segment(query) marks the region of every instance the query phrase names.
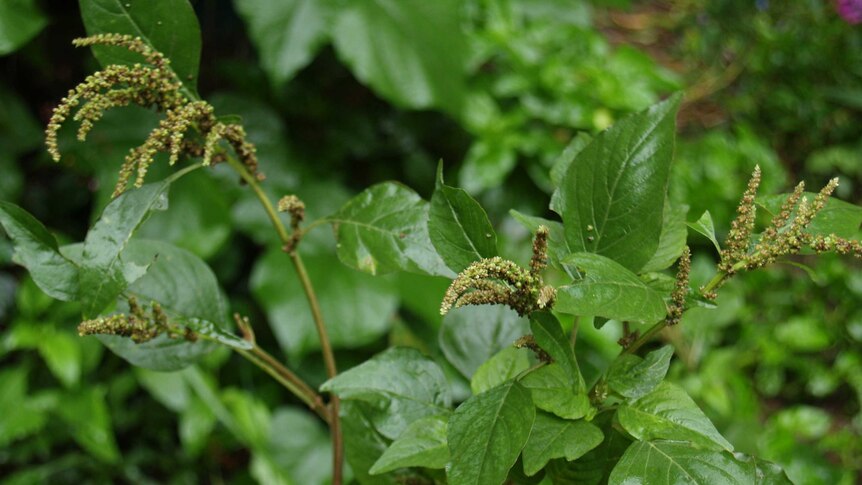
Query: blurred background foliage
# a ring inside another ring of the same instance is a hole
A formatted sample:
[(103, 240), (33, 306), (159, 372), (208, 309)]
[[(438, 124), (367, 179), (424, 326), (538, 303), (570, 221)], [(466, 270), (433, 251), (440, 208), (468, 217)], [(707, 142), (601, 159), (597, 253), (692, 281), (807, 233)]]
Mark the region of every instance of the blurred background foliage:
[[(719, 233), (725, 232), (753, 165), (764, 168), (763, 194), (786, 191), (794, 181), (805, 180), (814, 188), (837, 174), (842, 180), (837, 197), (862, 204), (862, 30), (842, 20), (829, 1), (710, 0), (442, 0), (436, 1), (198, 0), (193, 3), (204, 34), (199, 90), (223, 114), (240, 115), (258, 149), (271, 196), (296, 192), (307, 204), (311, 219), (331, 213), (352, 194), (375, 182), (396, 178), (429, 196), (437, 160), (444, 159), (448, 177), (478, 197), (496, 225), (504, 253), (523, 259), (529, 235), (508, 214), (509, 208), (546, 217), (554, 165), (595, 133), (679, 89), (685, 92), (671, 193), (674, 204), (693, 222), (709, 209)], [(91, 338), (76, 337), (77, 308), (50, 300), (11, 261), (11, 244), (0, 236), (0, 477), (9, 483), (275, 483), (327, 483), (328, 437), (322, 425), (260, 372), (226, 352), (215, 352), (202, 364), (172, 374), (134, 369)], [(796, 483), (856, 483), (862, 479), (862, 269), (855, 260), (827, 257), (738, 277), (721, 291), (718, 310), (694, 309), (668, 337), (678, 351), (671, 375), (688, 390), (738, 449), (780, 463)], [(0, 4), (0, 197), (20, 204), (67, 241), (78, 241), (108, 200), (119, 162), (156, 123), (155, 115), (139, 108), (110, 112), (83, 145), (66, 131), (62, 165), (51, 164), (42, 147), (42, 130), (55, 102), (98, 65), (87, 50), (74, 50), (69, 40), (85, 34), (76, 2), (13, 0)], [(278, 350), (308, 380), (318, 385), (325, 377), (303, 300), (261, 210), (227, 171), (216, 170), (188, 175), (172, 189), (170, 210), (151, 217), (140, 236), (168, 240), (209, 261), (235, 309), (251, 316), (263, 346)], [(443, 362), (439, 328), (458, 328), (457, 322), (442, 323), (436, 308), (448, 281), (411, 275), (372, 278), (344, 267), (334, 258), (332, 234), (318, 229), (301, 248), (329, 319), (342, 370), (393, 344), (416, 346)], [(577, 351), (586, 373), (604, 368), (617, 351), (618, 325), (582, 329)], [(717, 254), (709, 241), (693, 232), (688, 236), (696, 254), (694, 282), (709, 279)], [(449, 365), (453, 388), (463, 397), (468, 383)]]

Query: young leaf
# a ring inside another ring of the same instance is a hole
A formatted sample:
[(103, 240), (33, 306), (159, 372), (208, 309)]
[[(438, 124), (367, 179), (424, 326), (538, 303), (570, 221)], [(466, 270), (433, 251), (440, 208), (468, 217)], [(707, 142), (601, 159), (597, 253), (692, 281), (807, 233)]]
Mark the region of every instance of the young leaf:
[(25, 44), (36, 35), (47, 25), (48, 21), (38, 6), (37, 0), (0, 1), (0, 56), (10, 54)]
[(699, 446), (712, 449), (733, 451), (733, 447), (716, 429), (709, 419), (681, 387), (668, 382), (662, 382), (650, 393), (632, 402), (623, 405), (618, 409), (617, 416), (620, 423), (632, 436), (639, 440), (667, 439), (691, 441)]
[(599, 134), (578, 155), (568, 169), (560, 187), (559, 208), (565, 227), (566, 238), (573, 250), (597, 253), (612, 259), (629, 270), (638, 271), (648, 262), (658, 248), (662, 227), (663, 210), (674, 146), (675, 116), (682, 96), (677, 95), (642, 112), (624, 118), (607, 130)]
[(386, 413), (375, 414), (372, 418), (376, 428), (383, 435), (391, 439), (397, 438), (409, 424), (422, 417), (444, 414), (448, 414), (451, 403), (448, 384), (442, 370), (435, 362), (414, 349), (394, 347), (327, 381), (321, 387), (322, 391), (334, 393), (344, 400), (357, 400), (367, 402), (380, 409), (387, 409)]
[(454, 277), (454, 273), (446, 267), (432, 245), (428, 232), (428, 218), (429, 204), (423, 200), (412, 190), (398, 183), (387, 182), (370, 187), (349, 201), (336, 213), (325, 219), (333, 225), (338, 240), (337, 253), (343, 263), (353, 268), (375, 275), (400, 270), (440, 276)]
[(89, 231), (84, 242), (80, 274), (81, 300), (84, 316), (88, 318), (97, 315), (133, 282), (146, 271), (146, 262), (142, 265), (136, 265), (124, 261), (121, 255), (136, 229), (145, 221), (153, 210), (166, 210), (168, 205), (167, 190), (170, 182), (152, 183), (138, 189), (126, 192), (108, 205), (103, 212), (100, 218)]
[(430, 416), (418, 420), (410, 424), (405, 430), (386, 450), (368, 472), (372, 475), (376, 475), (401, 468), (412, 467), (420, 467), (436, 469), (444, 468), (449, 459), (449, 451), (447, 443), (447, 430), (448, 416)]
[(670, 346), (665, 346), (660, 349), (651, 352), (643, 359), (630, 354), (623, 354), (613, 361), (608, 371), (607, 382), (612, 390), (629, 399), (636, 399), (649, 393), (663, 380), (667, 372), (674, 348)]
[(461, 26), (460, 7), (458, 0), (440, 0), (433, 2), (418, 0), (405, 0), (398, 2), (379, 0), (368, 0), (360, 2), (351, 2), (339, 8), (332, 34), (336, 51), (345, 64), (349, 65), (357, 78), (396, 104), (412, 108), (439, 107), (454, 113), (459, 113), (465, 93), (464, 78), (468, 50), (464, 31)]
[(609, 485), (620, 485), (634, 483), (648, 483), (652, 485), (674, 485), (680, 483), (710, 485), (718, 484), (737, 485), (748, 485), (762, 482), (757, 480), (753, 469), (735, 459), (730, 453), (700, 449), (687, 442), (675, 441), (638, 441), (630, 446), (613, 470), (608, 481)]
[(523, 457), (524, 473), (528, 476), (536, 475), (551, 460), (557, 458), (564, 458), (569, 461), (575, 460), (600, 444), (605, 437), (597, 426), (582, 420), (564, 420), (542, 412), (538, 412), (529, 438), (523, 450)]
[(478, 395), (499, 385), (508, 380), (512, 379), (522, 372), (530, 367), (529, 350), (512, 347), (507, 347), (502, 350), (492, 357), (479, 367), (471, 379), (470, 386), (474, 395)]
[(592, 408), (586, 391), (580, 389), (584, 384), (577, 385), (573, 383), (569, 374), (563, 367), (556, 363), (551, 363), (531, 372), (521, 379), (520, 383), (531, 392), (533, 402), (537, 408), (547, 411), (565, 419), (579, 419), (591, 413)]
[(530, 326), (536, 343), (549, 354), (552, 359), (564, 370), (577, 392), (586, 392), (585, 384), (578, 367), (572, 347), (564, 334), (557, 318), (548, 312), (535, 312), (530, 315)]
[[(88, 35), (108, 33), (126, 34), (139, 37), (147, 44), (164, 54), (171, 62), (170, 66), (181, 80), (188, 95), (193, 98), (197, 97), (196, 91), (201, 49), (201, 40), (200, 29), (196, 15), (188, 0), (80, 0), (81, 15)], [(143, 62), (141, 56), (122, 48), (105, 46), (97, 46), (92, 49), (95, 56), (103, 66), (114, 64), (131, 64)]]
[(644, 273), (663, 270), (673, 265), (679, 258), (683, 251), (686, 244), (687, 234), (685, 218), (688, 210), (688, 205), (674, 206), (666, 199), (664, 207), (662, 229), (659, 241), (658, 247), (652, 257), (643, 267), (639, 273)]
[(453, 309), (443, 319), (439, 335), (439, 345), (447, 360), (466, 377), (470, 379), (481, 365), (501, 350), (511, 345), (520, 337), (529, 333), (529, 321), (525, 318), (519, 317), (516, 312), (503, 305), (484, 305), (482, 306), (467, 306)]
[(449, 421), (448, 439), (451, 456), (451, 467), (446, 471), (450, 485), (501, 485), (505, 480), (509, 470), (514, 464), (528, 439), (535, 416), (535, 410), (528, 391), (515, 381), (509, 381), (485, 393), (472, 397), (459, 406)]
[(317, 51), (328, 39), (329, 34), (328, 17), (332, 15), (330, 2), (319, 0), (234, 0), (234, 6), (248, 28), (249, 34), (257, 49), (262, 67), (275, 86), (281, 86), (312, 60)]
[(707, 209), (698, 220), (692, 223), (687, 223), (688, 226), (697, 232), (701, 234), (711, 241), (719, 254), (721, 251), (721, 247), (716, 237), (714, 225), (712, 217), (709, 211)]
[(664, 318), (667, 310), (662, 296), (647, 285), (632, 272), (609, 258), (597, 254), (587, 253), (576, 253), (566, 258), (563, 262), (577, 267), (583, 274), (583, 278), (571, 285), (559, 287), (555, 310), (576, 315), (588, 315), (605, 317), (611, 319), (647, 322), (651, 323)]
[(15, 245), (13, 260), (27, 268), (37, 286), (50, 296), (59, 300), (68, 301), (77, 299), (79, 294), (78, 279), (79, 270), (76, 264), (61, 254), (56, 240), (40, 222), (21, 208), (8, 202), (0, 201), (0, 223)]
[(443, 183), (442, 161), (438, 167), (436, 187), (430, 202), (430, 208), (428, 226), (431, 241), (437, 251), (449, 268), (456, 272), (462, 271), (473, 262), (485, 258), (489, 258), (497, 255), (496, 234), (483, 208), (464, 190), (448, 186)]

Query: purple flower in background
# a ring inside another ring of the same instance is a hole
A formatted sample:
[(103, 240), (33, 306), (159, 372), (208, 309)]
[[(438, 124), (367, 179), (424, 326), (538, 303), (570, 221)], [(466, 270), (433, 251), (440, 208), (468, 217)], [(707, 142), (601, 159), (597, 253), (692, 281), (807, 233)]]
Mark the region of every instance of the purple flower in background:
[(839, 14), (844, 20), (853, 25), (862, 23), (862, 0), (836, 0), (836, 8)]

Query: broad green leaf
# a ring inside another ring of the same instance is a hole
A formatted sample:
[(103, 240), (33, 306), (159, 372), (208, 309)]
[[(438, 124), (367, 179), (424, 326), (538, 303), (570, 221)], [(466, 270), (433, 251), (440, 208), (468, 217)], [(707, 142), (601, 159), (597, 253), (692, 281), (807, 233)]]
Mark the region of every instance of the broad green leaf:
[(580, 389), (582, 385), (573, 383), (569, 374), (560, 364), (552, 363), (532, 371), (520, 380), (521, 384), (531, 392), (533, 402), (537, 408), (547, 411), (565, 419), (578, 419), (588, 415), (593, 411), (587, 394)]
[[(592, 138), (587, 132), (579, 132), (573, 137), (560, 156), (556, 160), (550, 171), (550, 178), (552, 183), (555, 187), (559, 187), (563, 182), (565, 175), (575, 159), (582, 150), (588, 146)], [(555, 190), (555, 196), (560, 192)]]
[(523, 225), (534, 235), (540, 226), (544, 225), (549, 228), (548, 249), (548, 257), (550, 264), (569, 273), (569, 276), (575, 276), (566, 265), (562, 264), (563, 259), (572, 253), (565, 238), (564, 227), (560, 222), (546, 219), (540, 217), (524, 215), (514, 209), (509, 211), (510, 215)]
[(520, 337), (530, 332), (528, 319), (517, 316), (516, 312), (503, 305), (483, 305), (481, 306), (467, 306), (453, 309), (443, 319), (439, 337), (439, 345), (447, 360), (466, 377), (470, 379), (481, 365), (501, 350), (512, 345)]
[(259, 54), (261, 65), (274, 85), (280, 86), (293, 77), (296, 72), (310, 63), (317, 51), (328, 39), (328, 23), (332, 8), (328, 0), (234, 0), (234, 6), (245, 23)]
[(378, 413), (368, 407), (366, 403), (348, 400), (341, 403), (341, 420), (344, 438), (345, 459), (352, 469), (356, 479), (361, 485), (400, 485), (399, 481), (393, 472), (373, 476), (369, 474), (369, 470), (379, 459), (391, 443), (376, 430), (371, 417)]
[(448, 440), (451, 456), (451, 466), (447, 471), (449, 485), (501, 485), (505, 480), (509, 470), (514, 464), (528, 439), (536, 413), (528, 391), (515, 381), (510, 381), (485, 393), (472, 397), (460, 405), (449, 420)]
[[(274, 410), (270, 424), (268, 449), (273, 461), (289, 474), (290, 478), (297, 484), (310, 485), (323, 485), (331, 482), (331, 449), (329, 433), (316, 417), (302, 409), (290, 407), (282, 407)], [(349, 477), (344, 481), (349, 484)]]
[(433, 2), (418, 0), (367, 0), (360, 2), (350, 2), (339, 9), (332, 32), (335, 49), (342, 61), (349, 66), (358, 79), (395, 104), (411, 108), (441, 107), (451, 113), (459, 113), (464, 96), (464, 80), (468, 49), (461, 18), (462, 6), (457, 0), (441, 0)]
[(41, 356), (54, 376), (66, 387), (75, 387), (80, 381), (82, 363), (81, 346), (78, 339), (70, 333), (55, 330), (43, 332), (38, 344), (38, 349)]
[(605, 437), (598, 427), (588, 422), (581, 420), (564, 420), (549, 414), (538, 412), (529, 438), (523, 450), (524, 473), (529, 476), (535, 475), (551, 460), (557, 458), (564, 458), (569, 461), (575, 460), (600, 444)]
[(432, 360), (414, 349), (393, 347), (355, 367), (339, 374), (322, 385), (320, 390), (337, 394), (342, 400), (357, 400), (366, 402), (386, 413), (379, 413), (371, 418), (380, 433), (391, 439), (397, 438), (410, 423), (422, 417), (444, 414), (448, 414), (451, 403), (448, 384), (440, 367)]
[(686, 440), (711, 449), (733, 451), (733, 447), (717, 430), (709, 419), (681, 387), (669, 382), (662, 382), (650, 393), (634, 401), (620, 406), (617, 415), (620, 424), (635, 438), (642, 441), (660, 439)]
[(677, 95), (642, 112), (628, 116), (594, 138), (590, 144), (581, 151), (570, 166), (560, 187), (559, 209), (564, 223), (567, 241), (573, 250), (597, 253), (613, 260), (629, 270), (638, 271), (651, 259), (658, 247), (662, 229), (663, 210), (674, 146), (675, 116), (682, 96)]
[(169, 181), (145, 185), (138, 189), (127, 191), (108, 205), (99, 219), (87, 234), (83, 247), (79, 282), (81, 290), (80, 298), (83, 308), (84, 316), (88, 318), (98, 315), (124, 291), (127, 286), (145, 273), (148, 262), (141, 264), (128, 263), (122, 254), (133, 234), (154, 210), (167, 210), (168, 202), (167, 193)]
[(36, 284), (47, 294), (54, 298), (64, 301), (70, 301), (78, 298), (78, 266), (60, 253), (56, 240), (40, 222), (21, 208), (11, 203), (0, 201), (0, 224), (14, 243), (15, 249), (13, 260), (27, 268)]
[(548, 353), (551, 358), (564, 370), (577, 392), (586, 392), (584, 380), (580, 373), (573, 349), (569, 341), (563, 333), (561, 325), (555, 316), (549, 312), (535, 312), (530, 315), (530, 325), (534, 339), (539, 346)]
[(643, 273), (663, 270), (671, 266), (681, 255), (686, 245), (687, 234), (685, 218), (688, 210), (688, 206), (673, 206), (667, 199), (665, 202), (662, 228), (658, 248), (651, 258), (643, 267), (639, 273)]
[(489, 258), (497, 255), (496, 234), (483, 207), (464, 190), (443, 184), (442, 161), (438, 167), (436, 187), (430, 202), (428, 227), (431, 243), (449, 268), (459, 273), (472, 263), (483, 258)]
[[(813, 234), (825, 235), (834, 234), (840, 237), (859, 240), (862, 233), (859, 228), (862, 224), (862, 207), (830, 197), (824, 207), (817, 215), (807, 228), (806, 232)], [(779, 213), (782, 205), (787, 198), (789, 194), (782, 194), (758, 197), (757, 203), (773, 216)], [(807, 192), (803, 194), (810, 201), (814, 200), (816, 194)]]
[(400, 270), (440, 276), (454, 276), (432, 246), (428, 232), (428, 218), (429, 204), (423, 200), (412, 190), (398, 183), (387, 182), (370, 187), (349, 201), (337, 212), (327, 218), (335, 230), (338, 242), (337, 253), (342, 262), (351, 267), (375, 275)]
[[(131, 262), (153, 261), (147, 273), (128, 288), (127, 292), (135, 296), (143, 303), (155, 301), (163, 307), (170, 317), (184, 321), (196, 319), (212, 323), (223, 331), (228, 328), (227, 310), (217, 280), (208, 266), (192, 253), (167, 243), (157, 241), (135, 240), (130, 242), (124, 255)], [(160, 371), (178, 370), (195, 362), (216, 348), (214, 343), (201, 339), (195, 342), (161, 336), (151, 341), (137, 345), (129, 339), (115, 336), (103, 335), (98, 337), (107, 347), (134, 365)]]
[(448, 416), (431, 416), (417, 420), (410, 424), (405, 430), (386, 450), (369, 471), (370, 474), (375, 475), (407, 467), (420, 467), (436, 469), (444, 468), (449, 460), (449, 451), (447, 443), (447, 430)]
[(721, 253), (721, 247), (716, 237), (714, 225), (712, 217), (709, 211), (707, 209), (698, 220), (692, 223), (687, 223), (688, 226), (708, 239), (712, 242), (718, 253)]
[(563, 262), (575, 266), (583, 275), (582, 279), (571, 285), (559, 287), (555, 307), (556, 311), (578, 315), (588, 315), (605, 317), (611, 319), (651, 323), (666, 317), (666, 308), (662, 295), (652, 289), (633, 273), (621, 265), (606, 257), (590, 253), (576, 253), (566, 258)]
[[(107, 33), (126, 34), (139, 37), (148, 45), (164, 54), (171, 62), (170, 66), (181, 80), (188, 95), (195, 99), (201, 49), (201, 39), (200, 28), (194, 11), (188, 0), (80, 0), (81, 15), (88, 35)], [(93, 48), (93, 53), (102, 65), (121, 64), (129, 65), (142, 62), (141, 56), (122, 48), (97, 46)]]
[(623, 354), (613, 361), (608, 371), (607, 382), (610, 389), (629, 399), (636, 399), (649, 393), (664, 379), (674, 352), (672, 346), (665, 346), (660, 349), (650, 352), (644, 359), (630, 354)]
[(75, 441), (79, 444), (98, 460), (111, 463), (118, 463), (122, 458), (113, 431), (110, 412), (105, 399), (107, 391), (98, 387), (89, 387), (81, 389), (77, 392), (64, 395), (61, 405), (57, 406), (56, 411), (60, 418), (64, 422)]
[[(555, 485), (594, 485), (605, 484), (614, 466), (633, 441), (611, 426), (609, 421), (600, 426), (605, 435), (604, 440), (596, 447), (581, 457), (571, 462), (560, 459), (556, 459), (549, 462), (546, 468), (547, 474)], [(606, 421), (601, 415), (594, 422), (601, 420)]]
[[(304, 264), (316, 292), (332, 345), (336, 348), (356, 348), (373, 342), (390, 330), (391, 316), (397, 308), (397, 298), (387, 280), (370, 276), (346, 267), (331, 255), (304, 256)], [(321, 347), (302, 285), (293, 268), (289, 256), (279, 249), (272, 248), (256, 262), (250, 281), (250, 286), (256, 299), (266, 311), (272, 329), (281, 346), (291, 359), (296, 359)]]
[(787, 476), (782, 468), (774, 463), (767, 461), (758, 459), (757, 457), (746, 455), (742, 453), (734, 453), (734, 458), (745, 466), (749, 468), (748, 474), (753, 477), (752, 483), (756, 485), (792, 485), (793, 482)]
[(506, 381), (514, 378), (519, 374), (529, 368), (531, 364), (529, 356), (529, 350), (525, 349), (520, 349), (510, 346), (502, 350), (488, 360), (479, 367), (471, 379), (470, 386), (474, 395), (478, 395), (499, 385)]
[(28, 369), (22, 366), (16, 367), (6, 365), (0, 373), (0, 400), (0, 412), (4, 418), (0, 420), (0, 446), (6, 449), (8, 445), (14, 441), (36, 433), (44, 427), (48, 420), (46, 409), (35, 405), (34, 399), (27, 395), (27, 383)]
[(143, 368), (135, 368), (134, 373), (141, 386), (147, 390), (154, 399), (175, 413), (179, 413), (185, 410), (190, 404), (193, 395), (186, 381), (181, 373), (177, 372), (159, 372)]
[(662, 485), (675, 485), (681, 483), (697, 485), (713, 485), (717, 484), (738, 485), (748, 485), (757, 483), (753, 468), (736, 460), (730, 453), (700, 449), (687, 442), (679, 441), (637, 441), (630, 446), (611, 473), (608, 485), (633, 485), (637, 484)]
[(10, 54), (25, 44), (42, 30), (47, 25), (48, 20), (42, 12), (36, 0), (7, 0), (0, 3), (0, 56)]

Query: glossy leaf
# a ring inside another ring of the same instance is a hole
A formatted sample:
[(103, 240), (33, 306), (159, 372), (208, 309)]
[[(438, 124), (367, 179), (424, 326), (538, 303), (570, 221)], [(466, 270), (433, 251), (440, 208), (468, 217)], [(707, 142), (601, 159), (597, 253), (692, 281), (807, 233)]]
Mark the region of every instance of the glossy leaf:
[[(604, 439), (598, 446), (579, 458), (571, 462), (560, 459), (552, 460), (546, 467), (547, 474), (555, 485), (597, 485), (606, 483), (613, 468), (632, 442), (627, 436), (613, 428), (607, 420), (600, 426), (605, 435)], [(594, 422), (598, 421), (603, 417), (600, 415)]]
[(428, 218), (429, 204), (423, 200), (412, 190), (398, 183), (388, 182), (372, 186), (349, 201), (338, 212), (326, 218), (334, 227), (338, 241), (337, 252), (342, 262), (351, 267), (375, 275), (400, 270), (440, 276), (454, 276), (432, 246), (428, 232)]
[(478, 395), (499, 385), (506, 381), (514, 378), (519, 374), (529, 368), (531, 364), (529, 356), (529, 350), (525, 349), (519, 349), (512, 346), (503, 349), (480, 366), (472, 377), (470, 384), (471, 389), (474, 395)]
[(787, 476), (782, 468), (774, 463), (767, 461), (758, 459), (757, 457), (746, 455), (742, 453), (734, 453), (734, 458), (745, 466), (749, 468), (748, 472), (750, 476), (753, 476), (753, 483), (756, 485), (792, 485), (793, 482)]
[(658, 247), (662, 228), (663, 210), (674, 146), (675, 117), (681, 98), (677, 95), (640, 113), (628, 116), (597, 136), (578, 155), (567, 171), (560, 188), (559, 209), (565, 226), (566, 238), (573, 250), (597, 253), (613, 260), (629, 270), (638, 271), (650, 260)]
[(688, 226), (697, 232), (701, 234), (711, 241), (718, 252), (721, 253), (721, 247), (716, 237), (714, 225), (712, 217), (709, 211), (705, 211), (698, 220), (692, 223), (687, 223)]
[(534, 339), (539, 346), (548, 353), (552, 360), (564, 370), (576, 391), (586, 393), (586, 388), (575, 358), (574, 351), (569, 341), (564, 334), (557, 318), (548, 312), (535, 312), (530, 315), (530, 325)]
[(600, 429), (591, 423), (581, 420), (564, 420), (549, 414), (538, 412), (529, 438), (523, 450), (524, 473), (529, 476), (535, 475), (551, 460), (557, 458), (564, 458), (569, 461), (577, 459), (600, 444), (604, 438)]
[(652, 257), (643, 267), (639, 273), (643, 273), (663, 270), (671, 266), (681, 255), (686, 245), (687, 235), (685, 217), (688, 210), (688, 206), (677, 206), (671, 205), (666, 199), (665, 203), (661, 235), (660, 236), (658, 247)]
[(464, 96), (464, 77), (468, 51), (465, 34), (461, 27), (461, 4), (456, 0), (442, 0), (434, 2), (425, 2), (421, 0), (368, 0), (360, 2), (350, 2), (339, 9), (332, 32), (335, 48), (342, 61), (349, 66), (358, 79), (395, 104), (411, 108), (439, 107), (454, 113), (459, 112)]
[(709, 419), (681, 387), (668, 382), (662, 382), (650, 393), (632, 402), (620, 406), (617, 413), (620, 424), (633, 436), (638, 440), (668, 439), (691, 441), (702, 447), (713, 449), (732, 451), (733, 447), (716, 429)]
[(424, 356), (415, 349), (394, 347), (329, 380), (320, 387), (322, 391), (334, 393), (344, 400), (357, 400), (369, 403), (373, 406), (386, 412), (375, 415), (372, 419), (379, 432), (390, 439), (397, 438), (409, 424), (420, 418), (433, 415), (448, 414), (451, 403), (447, 381), (440, 367), (430, 359)]
[(584, 253), (576, 253), (565, 259), (564, 263), (571, 264), (584, 274), (582, 279), (572, 284), (558, 288), (555, 310), (576, 315), (588, 315), (605, 317), (611, 319), (646, 322), (651, 323), (662, 319), (666, 314), (666, 307), (661, 295), (647, 285), (633, 273), (614, 261), (598, 254)]
[(447, 443), (447, 430), (448, 416), (430, 416), (411, 423), (405, 430), (386, 450), (369, 471), (370, 474), (375, 475), (402, 468), (411, 467), (420, 467), (436, 469), (443, 468), (449, 460), (449, 451)]
[[(332, 255), (316, 255), (303, 258), (310, 279), (315, 289), (332, 345), (336, 348), (354, 348), (369, 344), (384, 335), (390, 328), (392, 315), (397, 307), (397, 298), (392, 293), (388, 280), (373, 277), (345, 267)], [(301, 282), (292, 268), (290, 257), (279, 249), (273, 248), (257, 261), (251, 276), (250, 285), (254, 296), (266, 311), (272, 329), (281, 346), (293, 360), (321, 347)]]
[(565, 231), (563, 226), (560, 222), (523, 214), (515, 210), (510, 210), (509, 214), (525, 227), (533, 234), (537, 233), (538, 228), (543, 225), (549, 228), (548, 247), (548, 257), (550, 264), (567, 272), (571, 277), (576, 276), (562, 262), (572, 251), (565, 238)]
[(444, 317), (439, 336), (439, 345), (447, 360), (467, 378), (471, 378), (480, 366), (501, 350), (512, 345), (520, 337), (530, 332), (528, 319), (517, 316), (516, 312), (503, 305), (483, 305), (455, 308)]
[(552, 363), (532, 371), (520, 380), (521, 384), (531, 392), (532, 399), (536, 407), (565, 419), (578, 419), (588, 415), (593, 411), (587, 393), (581, 390), (580, 386), (573, 383), (567, 371), (557, 363)]
[(48, 23), (47, 19), (41, 11), (36, 0), (7, 0), (0, 3), (0, 56), (8, 54), (13, 52), (25, 44), (42, 30)]
[[(859, 240), (862, 235), (862, 207), (833, 198), (829, 198), (826, 204), (806, 229), (807, 233), (825, 235), (834, 234), (840, 237)], [(781, 206), (789, 195), (787, 194), (758, 197), (757, 203), (773, 216), (779, 213)], [(810, 201), (814, 200), (816, 194), (807, 192), (803, 194)]]
[(660, 349), (651, 352), (643, 358), (629, 354), (623, 354), (613, 361), (608, 371), (607, 382), (610, 389), (629, 399), (636, 399), (649, 393), (662, 381), (667, 373), (674, 348), (670, 346), (665, 346)]
[[(170, 65), (192, 97), (196, 97), (196, 90), (201, 50), (201, 39), (200, 28), (194, 11), (188, 0), (80, 0), (81, 15), (88, 34), (115, 33), (132, 35), (140, 38), (148, 45), (166, 55), (171, 61)], [(125, 64), (129, 65), (142, 62), (141, 56), (119, 47), (98, 46), (93, 48), (93, 53), (103, 66), (114, 64)]]
[(396, 485), (400, 483), (394, 473), (386, 473), (378, 475), (370, 475), (369, 470), (379, 459), (388, 447), (390, 443), (376, 430), (371, 417), (376, 414), (367, 403), (356, 401), (348, 400), (341, 403), (342, 426), (344, 437), (345, 458), (359, 483), (363, 485)]
[(70, 301), (78, 298), (78, 268), (76, 264), (61, 254), (56, 240), (40, 222), (21, 208), (8, 202), (0, 201), (0, 223), (15, 245), (13, 260), (27, 268), (36, 284), (47, 294), (54, 298), (64, 301)]
[(431, 241), (434, 247), (449, 268), (459, 273), (472, 263), (483, 258), (489, 258), (497, 255), (496, 234), (483, 208), (464, 190), (443, 184), (442, 161), (438, 167), (436, 187), (430, 202), (430, 207), (428, 227)]
[(322, 0), (234, 0), (234, 6), (244, 21), (259, 54), (261, 65), (275, 86), (280, 86), (293, 77), (295, 73), (311, 62), (318, 49), (328, 40), (328, 25), (331, 7), (328, 1)]
[(505, 480), (509, 470), (514, 464), (528, 439), (535, 416), (535, 411), (528, 391), (515, 381), (511, 381), (482, 394), (472, 397), (460, 405), (450, 419), (448, 437), (452, 465), (447, 471), (448, 482), (452, 485), (501, 485)]
[(756, 483), (752, 468), (738, 461), (730, 453), (700, 449), (682, 441), (640, 441), (632, 444), (619, 461), (609, 478), (609, 485), (631, 485), (635, 484), (670, 485), (681, 483), (700, 485), (713, 485), (718, 483), (730, 485), (748, 485)]

